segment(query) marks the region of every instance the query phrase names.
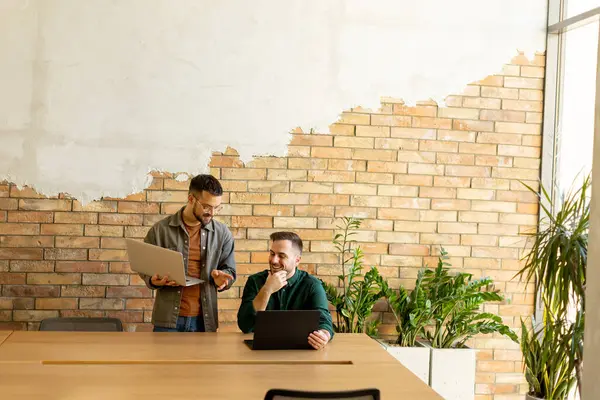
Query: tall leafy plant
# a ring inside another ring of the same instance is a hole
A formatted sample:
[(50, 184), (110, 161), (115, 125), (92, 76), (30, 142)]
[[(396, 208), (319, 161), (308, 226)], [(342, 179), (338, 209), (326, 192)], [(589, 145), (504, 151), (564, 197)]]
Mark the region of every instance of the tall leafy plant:
[(517, 343), (518, 336), (507, 326), (503, 324), (500, 317), (492, 313), (479, 311), (485, 303), (502, 301), (503, 297), (496, 291), (491, 290), (493, 283), (490, 278), (472, 279), (472, 274), (464, 273), (450, 274), (447, 254), (442, 248), (437, 267), (433, 270), (429, 269), (424, 271), (423, 286), (425, 297), (431, 301), (433, 318), (433, 328), (425, 331), (425, 336), (434, 348), (464, 347), (466, 341), (477, 334), (499, 333), (507, 336)]
[[(529, 282), (534, 281), (537, 294), (541, 299), (544, 310), (544, 323), (546, 327), (565, 324), (566, 328), (556, 333), (566, 340), (560, 341), (562, 347), (555, 349), (567, 354), (576, 374), (579, 392), (581, 396), (583, 357), (583, 336), (585, 317), (585, 296), (588, 240), (590, 209), (590, 200), (591, 177), (588, 175), (577, 190), (571, 192), (558, 204), (554, 203), (543, 186), (539, 194), (527, 184), (523, 184), (540, 198), (540, 205), (544, 215), (538, 232), (532, 234), (532, 245), (524, 266), (517, 275)], [(529, 382), (530, 388), (534, 382)]]
[(338, 277), (338, 286), (321, 281), (327, 295), (328, 300), (336, 310), (336, 318), (334, 322), (334, 328), (336, 332), (345, 333), (365, 333), (375, 335), (377, 322), (370, 320), (375, 303), (384, 296), (385, 282), (376, 268), (372, 268), (363, 275), (363, 253), (353, 238), (361, 223), (359, 219), (348, 217), (343, 217), (341, 225), (336, 226), (341, 232), (334, 236), (333, 242), (340, 256), (341, 264), (341, 273)]

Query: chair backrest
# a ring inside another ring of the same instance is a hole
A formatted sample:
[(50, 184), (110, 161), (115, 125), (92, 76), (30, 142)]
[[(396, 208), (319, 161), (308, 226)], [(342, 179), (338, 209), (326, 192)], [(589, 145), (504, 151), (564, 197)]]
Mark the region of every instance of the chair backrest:
[(276, 389), (272, 389), (268, 391), (265, 397), (265, 400), (301, 400), (324, 399), (349, 400), (380, 400), (380, 390), (371, 388), (369, 389), (364, 389), (347, 391), (329, 392), (298, 391), (294, 390)]
[(76, 317), (72, 318), (50, 318), (42, 320), (39, 330), (42, 331), (69, 331), (106, 332), (123, 332), (123, 327), (121, 321), (116, 318), (95, 318)]

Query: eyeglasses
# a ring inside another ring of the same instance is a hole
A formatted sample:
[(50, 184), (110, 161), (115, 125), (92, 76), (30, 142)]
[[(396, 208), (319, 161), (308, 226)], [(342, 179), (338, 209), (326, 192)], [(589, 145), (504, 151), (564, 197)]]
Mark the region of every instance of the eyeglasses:
[(204, 212), (209, 212), (215, 214), (221, 211), (223, 207), (221, 206), (223, 205), (219, 205), (215, 207), (210, 205), (205, 204), (200, 202), (199, 199), (194, 196), (195, 199), (198, 204), (202, 207)]

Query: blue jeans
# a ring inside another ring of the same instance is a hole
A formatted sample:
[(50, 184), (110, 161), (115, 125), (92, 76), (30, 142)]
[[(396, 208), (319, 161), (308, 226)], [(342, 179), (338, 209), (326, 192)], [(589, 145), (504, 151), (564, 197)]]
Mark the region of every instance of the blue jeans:
[(178, 317), (176, 325), (176, 328), (169, 328), (154, 326), (153, 332), (205, 332), (204, 322), (202, 318), (198, 317)]

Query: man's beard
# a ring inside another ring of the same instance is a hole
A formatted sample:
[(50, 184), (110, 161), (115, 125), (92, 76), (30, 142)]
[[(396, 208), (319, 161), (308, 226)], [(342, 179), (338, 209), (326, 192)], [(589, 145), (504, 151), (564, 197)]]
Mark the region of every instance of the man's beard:
[[(194, 216), (201, 224), (206, 225), (212, 220), (212, 216), (209, 214), (204, 214), (200, 216), (196, 213), (196, 205), (194, 205), (193, 214)], [(202, 219), (205, 218), (206, 220), (206, 222)]]

